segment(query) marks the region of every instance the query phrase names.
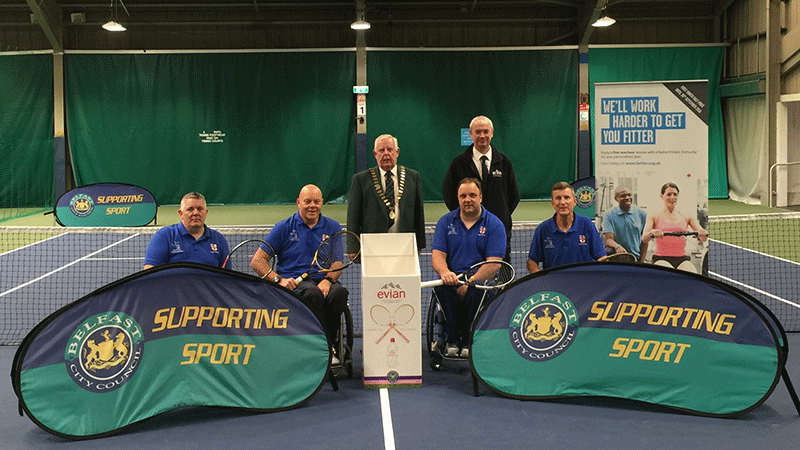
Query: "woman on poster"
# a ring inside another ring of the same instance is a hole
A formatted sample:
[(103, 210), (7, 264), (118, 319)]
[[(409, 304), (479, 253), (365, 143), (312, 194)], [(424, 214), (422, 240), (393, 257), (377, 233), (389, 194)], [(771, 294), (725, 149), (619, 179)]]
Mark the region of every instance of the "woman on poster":
[(656, 215), (648, 215), (647, 222), (642, 235), (642, 243), (648, 243), (655, 238), (656, 248), (652, 258), (653, 264), (669, 267), (696, 273), (697, 269), (691, 261), (685, 250), (686, 240), (685, 236), (689, 234), (695, 234), (704, 243), (708, 236), (707, 231), (700, 226), (694, 217), (684, 215), (676, 207), (679, 194), (679, 187), (671, 181), (663, 185), (661, 189), (661, 197), (664, 203), (665, 208)]

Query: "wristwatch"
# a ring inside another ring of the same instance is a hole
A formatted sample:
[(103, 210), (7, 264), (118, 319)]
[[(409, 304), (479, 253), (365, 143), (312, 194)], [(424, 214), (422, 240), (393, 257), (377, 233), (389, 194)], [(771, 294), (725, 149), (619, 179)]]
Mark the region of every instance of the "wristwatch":
[(279, 283), (281, 281), (281, 277), (277, 275), (274, 277), (273, 277), (272, 281), (276, 283)]

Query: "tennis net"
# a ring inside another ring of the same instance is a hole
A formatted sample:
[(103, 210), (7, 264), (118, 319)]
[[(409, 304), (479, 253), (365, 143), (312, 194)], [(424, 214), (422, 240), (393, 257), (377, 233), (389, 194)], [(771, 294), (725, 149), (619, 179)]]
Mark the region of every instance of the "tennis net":
[[(3, 275), (0, 279), (0, 345), (17, 344), (39, 322), (58, 309), (113, 281), (141, 270), (147, 245), (158, 227), (120, 228), (0, 227), (0, 265)], [(703, 264), (707, 266), (710, 275), (744, 290), (761, 301), (774, 312), (788, 331), (800, 331), (800, 269), (800, 213), (711, 217), (707, 257), (703, 254)], [(537, 222), (515, 223), (512, 235), (512, 262), (519, 278), (527, 274), (525, 262)], [(360, 334), (362, 329), (360, 268), (356, 266), (343, 272), (340, 280), (348, 290), (356, 334)], [(272, 227), (219, 227), (231, 246), (248, 239), (263, 239)], [(429, 225), (426, 229), (427, 244), (420, 257), (421, 279), (425, 281), (439, 278), (430, 265), (430, 250), (434, 227)], [(422, 290), (422, 317), (426, 317), (430, 288)]]

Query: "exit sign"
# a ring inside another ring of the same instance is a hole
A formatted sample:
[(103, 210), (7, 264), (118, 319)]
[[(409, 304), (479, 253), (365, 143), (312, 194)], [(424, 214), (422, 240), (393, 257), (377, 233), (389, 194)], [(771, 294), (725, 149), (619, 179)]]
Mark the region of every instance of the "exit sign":
[(367, 94), (369, 89), (368, 86), (353, 86), (353, 93), (356, 94)]

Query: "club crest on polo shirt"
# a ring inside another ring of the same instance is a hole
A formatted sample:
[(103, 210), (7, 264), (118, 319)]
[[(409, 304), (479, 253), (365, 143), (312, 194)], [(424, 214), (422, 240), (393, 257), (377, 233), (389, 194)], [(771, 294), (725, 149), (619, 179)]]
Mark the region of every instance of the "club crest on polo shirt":
[(292, 229), (289, 237), (289, 241), (291, 241), (295, 242), (299, 241), (299, 234), (297, 230), (296, 229)]
[(576, 308), (565, 296), (556, 292), (544, 291), (533, 295), (522, 301), (512, 314), (509, 324), (509, 337), (511, 345), (520, 356), (530, 361), (548, 361), (561, 355), (571, 346), (577, 335), (579, 320)]
[(579, 241), (580, 245), (586, 245), (586, 239), (585, 235), (580, 235), (579, 237)]
[(171, 249), (170, 253), (175, 254), (184, 252), (183, 251), (181, 247), (181, 243), (178, 241), (174, 241), (171, 245)]
[(486, 228), (485, 226), (481, 226), (479, 229), (479, 235), (484, 236), (486, 233)]
[(142, 329), (132, 317), (120, 312), (107, 312), (95, 315), (83, 321), (71, 334), (66, 347), (64, 357), (65, 367), (70, 378), (79, 386), (88, 392), (103, 393), (118, 389), (133, 377), (142, 360), (144, 346)]
[(555, 247), (550, 237), (545, 237), (544, 242), (544, 248), (548, 249), (552, 248), (556, 248)]
[(454, 224), (448, 224), (448, 235), (454, 235), (458, 234), (456, 228)]
[(218, 248), (217, 244), (213, 243), (211, 243), (210, 246), (211, 252), (214, 253), (218, 253)]

